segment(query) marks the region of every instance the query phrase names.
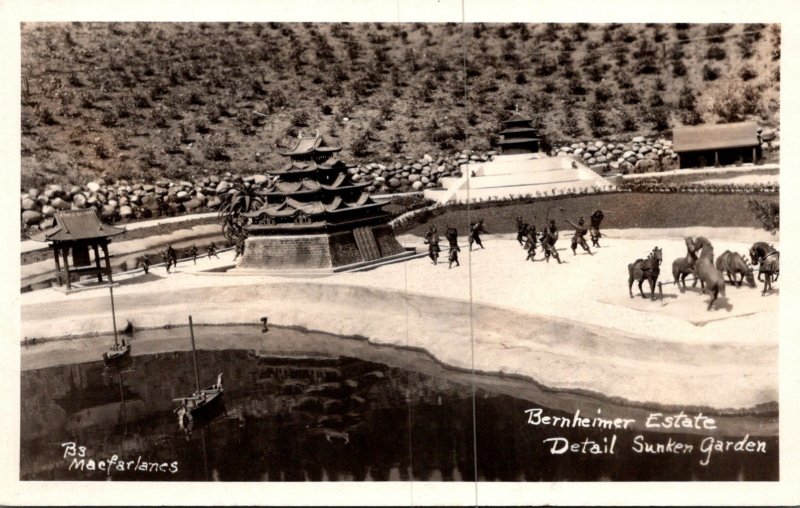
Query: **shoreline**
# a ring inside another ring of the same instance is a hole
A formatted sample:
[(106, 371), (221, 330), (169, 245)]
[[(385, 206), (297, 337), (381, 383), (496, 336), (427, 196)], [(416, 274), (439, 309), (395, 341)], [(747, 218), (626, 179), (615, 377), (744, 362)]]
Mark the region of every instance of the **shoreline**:
[[(723, 434), (735, 435), (747, 433), (761, 435), (778, 435), (778, 417), (777, 402), (746, 409), (718, 409), (697, 406), (665, 405), (654, 403), (638, 404), (624, 399), (612, 398), (590, 390), (565, 390), (553, 389), (526, 375), (476, 371), (445, 364), (422, 348), (392, 344), (375, 344), (366, 337), (333, 335), (324, 331), (300, 329), (296, 327), (273, 326), (267, 335), (261, 335), (257, 325), (197, 325), (194, 334), (200, 350), (240, 350), (263, 356), (288, 356), (310, 354), (353, 356), (363, 360), (387, 364), (391, 367), (414, 371), (468, 385), (473, 379), (478, 388), (530, 401), (552, 411), (575, 412), (576, 407), (583, 414), (595, 412), (599, 409), (609, 414), (620, 415), (642, 422), (652, 411), (697, 413), (701, 412), (716, 419)], [(106, 334), (92, 337), (58, 339), (23, 349), (21, 371), (31, 371), (65, 365), (98, 361), (110, 339)], [(134, 346), (132, 357), (191, 350), (188, 341), (188, 324), (171, 327), (137, 331), (130, 341)], [(65, 359), (64, 350), (52, 347), (53, 342), (69, 341), (71, 347)], [(639, 422), (633, 429), (644, 430)], [(688, 434), (703, 433), (689, 429)], [(281, 337), (284, 341), (274, 341), (275, 336)], [(223, 334), (215, 333), (221, 328), (225, 329)], [(49, 343), (52, 349), (41, 348)]]

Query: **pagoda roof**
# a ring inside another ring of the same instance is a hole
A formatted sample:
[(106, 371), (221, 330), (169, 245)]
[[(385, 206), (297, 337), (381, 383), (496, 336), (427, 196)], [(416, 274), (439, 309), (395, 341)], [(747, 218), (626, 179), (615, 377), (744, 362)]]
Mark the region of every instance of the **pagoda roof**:
[(313, 136), (303, 136), (301, 132), (297, 140), (295, 147), (289, 151), (281, 152), (281, 155), (287, 156), (308, 154), (314, 152), (326, 152), (331, 153), (340, 151), (342, 147), (331, 146), (325, 138), (319, 134), (318, 130)]
[(509, 138), (498, 141), (498, 144), (503, 145), (515, 144), (519, 144), (535, 142), (540, 140), (540, 138)]
[(510, 118), (502, 122), (505, 124), (510, 123), (532, 122), (532, 119), (524, 116), (518, 112), (515, 112)]
[(514, 127), (510, 128), (507, 128), (500, 132), (501, 135), (508, 134), (519, 133), (532, 132), (536, 133), (536, 129), (532, 127)]
[(75, 210), (57, 211), (54, 216), (57, 225), (31, 236), (32, 240), (44, 242), (53, 241), (78, 241), (112, 237), (125, 232), (125, 228), (117, 228), (103, 224), (93, 208)]
[(339, 196), (335, 197), (331, 203), (326, 204), (319, 201), (308, 202), (304, 202), (288, 197), (281, 203), (267, 206), (252, 212), (244, 213), (243, 216), (250, 218), (255, 218), (265, 214), (272, 217), (287, 217), (292, 216), (298, 213), (304, 213), (311, 216), (327, 213), (336, 213), (344, 211), (350, 211), (359, 208), (371, 208), (377, 206), (382, 206), (387, 203), (374, 201), (367, 193), (362, 193), (356, 201), (352, 202), (345, 201)]
[(319, 190), (321, 186), (316, 180), (306, 179), (299, 181), (280, 181), (275, 184), (274, 189), (270, 194), (281, 193), (312, 192)]
[(328, 171), (329, 170), (341, 170), (350, 167), (339, 159), (334, 158), (323, 163), (318, 163), (314, 161), (302, 161), (292, 160), (280, 168), (272, 170), (267, 170), (266, 173), (271, 175), (300, 174), (310, 174), (320, 170)]

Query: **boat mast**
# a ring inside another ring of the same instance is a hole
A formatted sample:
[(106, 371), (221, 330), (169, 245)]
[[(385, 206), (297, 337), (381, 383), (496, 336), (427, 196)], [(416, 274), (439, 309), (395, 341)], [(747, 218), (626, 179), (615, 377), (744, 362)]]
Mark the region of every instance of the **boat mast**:
[(195, 340), (193, 331), (193, 327), (192, 318), (190, 314), (189, 319), (189, 323), (191, 340), (193, 357), (194, 371), (196, 380), (197, 392), (199, 393), (201, 389), (199, 379), (199, 374), (197, 364), (195, 344)]
[(111, 304), (112, 316), (113, 328), (114, 334), (115, 346), (118, 346), (117, 329), (116, 324), (115, 313), (115, 309), (113, 293), (113, 283), (109, 284)]

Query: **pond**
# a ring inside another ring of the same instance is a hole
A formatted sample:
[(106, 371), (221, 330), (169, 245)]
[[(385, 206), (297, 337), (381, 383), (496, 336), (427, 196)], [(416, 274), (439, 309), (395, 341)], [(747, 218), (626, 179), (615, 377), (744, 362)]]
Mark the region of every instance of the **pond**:
[[(142, 353), (109, 370), (101, 360), (22, 371), (21, 436), (21, 480), (245, 481), (363, 481), (368, 480), (479, 481), (579, 481), (778, 480), (778, 437), (758, 430), (764, 423), (777, 424), (777, 413), (753, 420), (733, 421), (731, 436), (690, 431), (667, 434), (638, 428), (610, 430), (530, 425), (528, 409), (537, 408), (538, 414), (574, 420), (576, 409), (586, 416), (603, 406), (603, 416), (612, 419), (653, 412), (594, 402), (569, 394), (548, 393), (521, 380), (507, 380), (448, 370), (421, 353), (361, 344), (356, 348), (341, 347), (341, 355), (327, 350), (258, 353), (252, 349), (201, 349), (196, 353), (201, 385), (207, 386), (224, 372), (224, 406), (211, 421), (199, 421), (188, 431), (178, 426), (173, 399), (191, 394), (195, 384), (191, 351)], [(759, 453), (714, 452), (708, 465), (701, 464), (706, 454), (699, 451), (708, 435), (740, 441), (747, 436), (765, 445)], [(573, 448), (589, 439), (608, 446), (613, 438), (613, 453), (553, 453), (554, 437), (568, 440)], [(638, 453), (633, 442), (652, 443), (680, 442), (695, 446), (694, 453)], [(353, 355), (359, 348), (372, 354)]]

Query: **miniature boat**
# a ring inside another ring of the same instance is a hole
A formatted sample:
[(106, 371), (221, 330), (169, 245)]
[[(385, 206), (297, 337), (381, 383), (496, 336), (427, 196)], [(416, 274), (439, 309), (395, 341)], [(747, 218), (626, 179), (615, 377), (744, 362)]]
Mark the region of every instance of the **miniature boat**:
[(223, 374), (219, 373), (216, 384), (195, 392), (190, 396), (173, 400), (181, 404), (174, 411), (178, 416), (179, 424), (183, 425), (188, 421), (197, 420), (214, 413), (219, 406), (224, 392), (222, 381)]
[(194, 367), (196, 384), (196, 391), (189, 396), (172, 400), (181, 404), (173, 411), (178, 417), (178, 423), (181, 428), (185, 428), (188, 423), (212, 414), (219, 408), (224, 391), (222, 384), (223, 373), (218, 374), (217, 383), (204, 389), (200, 388), (199, 374), (197, 366), (196, 352), (192, 320), (191, 316), (189, 316), (189, 324), (192, 348), (192, 355)]
[[(129, 356), (131, 352), (131, 343), (126, 343), (124, 338), (121, 343), (118, 340), (113, 292), (113, 284), (109, 284), (110, 295), (112, 315), (112, 319), (114, 334), (114, 345), (107, 351), (103, 353), (103, 359), (106, 365), (110, 365), (120, 360)], [(128, 321), (128, 327), (132, 330), (132, 324)], [(128, 329), (126, 328), (126, 334)]]
[(131, 352), (131, 344), (126, 344), (123, 339), (122, 344), (116, 344), (107, 351), (103, 353), (103, 359), (106, 365), (109, 365), (129, 356)]

